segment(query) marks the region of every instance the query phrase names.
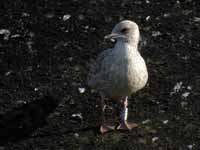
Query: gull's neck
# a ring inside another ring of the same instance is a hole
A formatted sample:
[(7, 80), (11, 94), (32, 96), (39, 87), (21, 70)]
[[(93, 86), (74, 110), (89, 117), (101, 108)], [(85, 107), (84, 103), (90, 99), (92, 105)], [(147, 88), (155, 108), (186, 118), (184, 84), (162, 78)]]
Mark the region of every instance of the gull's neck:
[(133, 51), (138, 51), (138, 42), (134, 41), (130, 41), (118, 40), (115, 45), (114, 47), (119, 50), (128, 49), (132, 50)]

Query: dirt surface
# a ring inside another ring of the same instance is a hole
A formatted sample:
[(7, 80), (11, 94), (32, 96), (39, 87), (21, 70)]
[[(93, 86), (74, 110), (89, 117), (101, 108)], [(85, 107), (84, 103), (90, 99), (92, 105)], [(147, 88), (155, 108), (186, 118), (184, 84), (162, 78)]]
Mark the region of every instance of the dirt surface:
[[(200, 47), (199, 43), (200, 35), (200, 2), (196, 0), (186, 0), (180, 1), (168, 0), (164, 1), (138, 0), (132, 1), (126, 0), (119, 2), (112, 0), (107, 1), (85, 0), (64, 0), (27, 1), (17, 0), (12, 2), (2, 0), (0, 12), (0, 93), (0, 125), (1, 129), (0, 138), (0, 150), (21, 150), (25, 149), (42, 150), (108, 150), (112, 149), (157, 150), (175, 150), (200, 149), (200, 67)], [(112, 46), (112, 43), (104, 41), (103, 36), (108, 34), (116, 23), (124, 19), (134, 20), (140, 26), (141, 36), (141, 52), (147, 63), (149, 74), (148, 85), (130, 98), (130, 114), (129, 119), (138, 123), (140, 127), (128, 133), (110, 133), (103, 136), (97, 133), (97, 128), (100, 120), (99, 95), (91, 93), (85, 82), (87, 76), (89, 59), (94, 59), (99, 52), (108, 47)]]

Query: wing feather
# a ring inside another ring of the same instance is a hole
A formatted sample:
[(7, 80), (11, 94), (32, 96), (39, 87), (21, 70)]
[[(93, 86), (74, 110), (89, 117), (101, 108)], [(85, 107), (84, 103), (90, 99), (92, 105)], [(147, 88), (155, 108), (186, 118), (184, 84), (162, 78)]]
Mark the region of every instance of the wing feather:
[(106, 80), (107, 76), (106, 75), (108, 71), (109, 65), (112, 62), (109, 62), (109, 59), (112, 54), (112, 49), (109, 49), (105, 50), (97, 56), (97, 59), (90, 64), (89, 69), (90, 67), (89, 72), (87, 82), (90, 87), (95, 88), (103, 88), (104, 85), (106, 87), (105, 83), (106, 84), (107, 84)]

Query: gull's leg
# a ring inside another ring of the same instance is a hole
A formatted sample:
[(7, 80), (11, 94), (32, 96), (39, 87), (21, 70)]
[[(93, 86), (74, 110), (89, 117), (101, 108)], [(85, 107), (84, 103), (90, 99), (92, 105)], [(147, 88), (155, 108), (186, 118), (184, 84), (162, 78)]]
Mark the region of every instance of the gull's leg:
[(128, 97), (125, 97), (125, 99), (123, 99), (122, 104), (122, 108), (120, 114), (120, 123), (118, 127), (117, 126), (117, 130), (131, 130), (133, 128), (137, 127), (137, 124), (130, 122), (127, 121), (128, 115)]
[(114, 130), (114, 126), (107, 124), (105, 118), (104, 114), (106, 106), (105, 103), (104, 99), (105, 101), (105, 96), (103, 95), (101, 95), (101, 108), (102, 110), (101, 111), (102, 123), (100, 127), (100, 132), (103, 134), (110, 131)]

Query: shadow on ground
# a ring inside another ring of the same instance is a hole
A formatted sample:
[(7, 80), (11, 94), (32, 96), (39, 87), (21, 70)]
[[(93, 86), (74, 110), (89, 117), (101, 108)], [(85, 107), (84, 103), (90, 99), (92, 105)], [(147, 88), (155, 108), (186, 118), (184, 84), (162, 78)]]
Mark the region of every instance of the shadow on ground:
[(1, 144), (5, 144), (10, 141), (18, 141), (23, 139), (28, 138), (29, 134), (30, 136), (34, 130), (40, 127), (43, 127), (46, 123), (46, 119), (50, 113), (52, 113), (58, 105), (59, 101), (55, 97), (48, 95), (49, 96), (44, 96), (41, 98), (31, 102), (27, 104), (23, 104), (23, 105), (2, 114), (0, 114), (0, 142)]

